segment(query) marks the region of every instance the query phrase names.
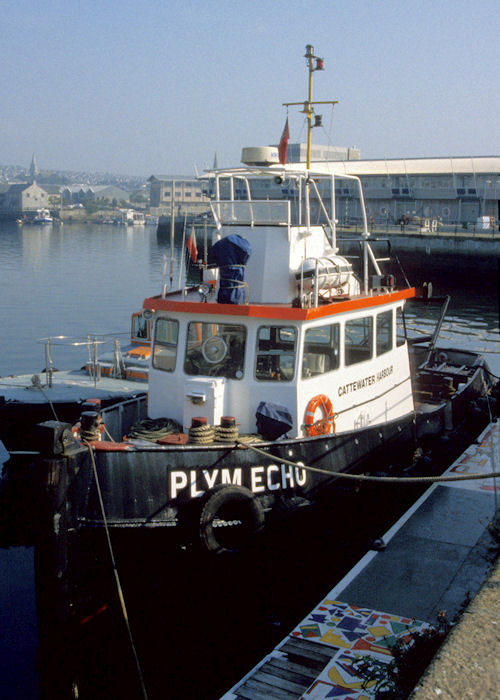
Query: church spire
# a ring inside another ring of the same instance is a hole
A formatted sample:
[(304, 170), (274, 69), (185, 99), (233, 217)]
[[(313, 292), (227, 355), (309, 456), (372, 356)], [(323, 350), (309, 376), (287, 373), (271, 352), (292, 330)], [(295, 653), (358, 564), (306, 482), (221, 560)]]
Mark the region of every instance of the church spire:
[(35, 154), (33, 152), (30, 168), (30, 179), (32, 184), (34, 183), (39, 172), (36, 162)]

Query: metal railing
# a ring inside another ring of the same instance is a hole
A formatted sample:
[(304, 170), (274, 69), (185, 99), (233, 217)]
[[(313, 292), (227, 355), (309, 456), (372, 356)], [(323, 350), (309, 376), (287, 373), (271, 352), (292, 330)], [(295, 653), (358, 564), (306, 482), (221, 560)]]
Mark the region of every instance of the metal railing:
[(53, 353), (53, 347), (81, 348), (86, 346), (88, 357), (87, 364), (89, 375), (95, 386), (101, 378), (101, 368), (98, 349), (113, 344), (113, 370), (116, 365), (116, 377), (120, 374), (123, 363), (119, 338), (116, 336), (127, 335), (126, 333), (96, 334), (89, 333), (86, 338), (82, 338), (62, 335), (42, 338), (38, 339), (37, 343), (44, 345), (44, 354), (45, 366), (43, 372), (46, 381), (45, 386), (52, 387), (53, 383), (53, 375), (56, 370), (54, 368)]
[[(493, 227), (485, 228), (480, 224), (457, 222), (415, 223), (411, 222), (402, 224), (391, 221), (376, 221), (368, 224), (369, 231), (374, 234), (411, 235), (421, 235), (431, 237), (443, 237), (500, 239), (500, 225), (497, 221)], [(350, 234), (354, 233), (359, 234), (363, 233), (363, 223), (358, 220), (351, 220), (347, 222), (340, 220), (337, 226), (337, 232)]]
[(211, 209), (217, 228), (219, 228), (223, 225), (277, 225), (282, 224), (290, 226), (291, 220), (291, 202), (287, 200), (218, 200), (211, 203)]

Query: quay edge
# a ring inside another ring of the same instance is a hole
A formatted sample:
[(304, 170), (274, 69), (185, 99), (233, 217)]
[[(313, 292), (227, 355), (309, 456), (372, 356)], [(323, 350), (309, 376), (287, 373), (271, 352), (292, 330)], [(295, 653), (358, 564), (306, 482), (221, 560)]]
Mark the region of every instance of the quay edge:
[(498, 685), (498, 660), (500, 651), (498, 586), (500, 582), (500, 518), (495, 493), (499, 480), (488, 476), (496, 466), (495, 455), (500, 454), (500, 423), (489, 424), (476, 441), (446, 470), (445, 475), (482, 475), (481, 480), (435, 483), (425, 492), (321, 601), (267, 656), (222, 696), (222, 700), (236, 700), (261, 697), (265, 693), (288, 700), (301, 698), (319, 700), (335, 695), (366, 700), (385, 697), (416, 700), (429, 700), (437, 695), (447, 700), (463, 697), (495, 698)]

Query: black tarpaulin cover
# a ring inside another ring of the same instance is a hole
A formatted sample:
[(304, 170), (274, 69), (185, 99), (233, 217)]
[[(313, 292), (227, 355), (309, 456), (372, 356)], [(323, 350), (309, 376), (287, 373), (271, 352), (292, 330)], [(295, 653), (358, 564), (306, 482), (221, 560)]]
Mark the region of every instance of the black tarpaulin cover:
[(217, 299), (218, 303), (242, 304), (247, 300), (246, 287), (244, 284), (245, 265), (251, 253), (251, 247), (249, 242), (244, 238), (237, 234), (232, 234), (216, 242), (212, 247), (212, 253), (216, 263), (220, 270), (219, 289)]
[(293, 425), (293, 421), (290, 413), (286, 407), (275, 403), (263, 401), (259, 405), (256, 414), (257, 430), (266, 440), (275, 440), (291, 429)]

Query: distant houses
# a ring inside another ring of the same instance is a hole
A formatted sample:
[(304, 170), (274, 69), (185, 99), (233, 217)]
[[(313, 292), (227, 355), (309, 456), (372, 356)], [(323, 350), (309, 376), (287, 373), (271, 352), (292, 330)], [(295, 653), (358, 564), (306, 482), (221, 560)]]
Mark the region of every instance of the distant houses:
[(76, 185), (65, 186), (61, 188), (62, 201), (63, 205), (80, 204), (85, 204), (86, 202), (103, 203), (107, 202), (111, 203), (114, 201), (117, 203), (124, 201), (129, 202), (130, 193), (125, 190), (114, 185), (88, 185), (82, 184)]
[(113, 205), (129, 201), (130, 193), (125, 190), (113, 185), (94, 186), (84, 185), (71, 186), (41, 185), (33, 182), (31, 183), (0, 184), (0, 218), (9, 219), (20, 219), (30, 215), (40, 209), (49, 209), (54, 215), (63, 207), (78, 204), (84, 205), (89, 202), (105, 205)]
[(29, 175), (29, 182), (0, 183), (0, 218), (13, 220), (18, 219), (31, 219), (39, 210), (48, 209), (53, 215), (58, 216), (61, 208), (76, 205), (85, 205), (90, 202), (104, 207), (130, 201), (130, 193), (124, 189), (114, 185), (90, 185), (82, 184), (76, 185), (38, 184), (37, 179), (39, 171), (33, 154)]

